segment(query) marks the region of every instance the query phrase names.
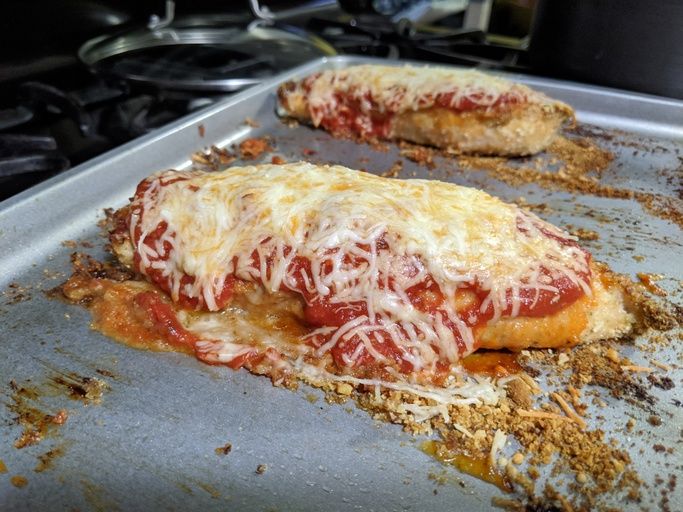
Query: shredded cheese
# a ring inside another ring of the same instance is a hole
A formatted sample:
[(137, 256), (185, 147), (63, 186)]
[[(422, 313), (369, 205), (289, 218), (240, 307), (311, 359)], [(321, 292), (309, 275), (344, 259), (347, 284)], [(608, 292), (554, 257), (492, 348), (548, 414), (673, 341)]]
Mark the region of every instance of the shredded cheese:
[(580, 428), (585, 430), (587, 428), (587, 424), (585, 420), (578, 415), (569, 405), (562, 396), (557, 393), (553, 392), (551, 396), (560, 406), (568, 417), (572, 419)]
[(652, 368), (636, 365), (622, 365), (621, 368), (624, 371), (628, 371), (638, 373), (640, 372), (645, 373), (650, 373), (654, 371)]
[(558, 414), (540, 411), (532, 410), (516, 409), (519, 416), (532, 418), (545, 419), (565, 421), (572, 421), (571, 418), (564, 416)]
[(540, 387), (532, 377), (528, 373), (524, 372), (520, 372), (518, 375), (521, 380), (528, 385), (531, 390), (533, 394), (538, 394), (542, 391)]
[[(364, 307), (366, 313), (354, 317), (334, 331), (326, 327), (311, 334), (323, 337), (315, 356), (322, 357), (340, 342), (354, 338), (361, 341), (354, 352), (345, 355), (346, 366), (353, 367), (365, 352), (379, 362), (386, 358), (375, 346), (387, 335), (416, 371), (432, 371), (439, 360), (455, 361), (476, 349), (472, 329), (460, 318), (452, 299), (434, 314), (415, 308), (406, 291), (432, 278), (446, 297), (455, 297), (459, 289), (475, 284), (487, 295), (480, 308), (493, 307), (495, 321), (511, 305), (510, 317), (519, 314), (521, 289), (559, 294), (550, 279), (565, 278), (591, 293), (588, 255), (574, 244), (562, 242), (575, 239), (526, 212), (475, 189), (429, 180), (391, 180), (341, 167), (300, 163), (232, 168), (219, 173), (167, 172), (150, 179), (146, 192), (133, 201), (130, 228), (143, 272), (160, 272), (174, 301), (182, 295), (197, 300), (212, 312), (222, 309), (218, 299), (229, 276), (261, 283), (267, 291), (296, 290), (302, 275), (307, 294), (341, 306)], [(215, 341), (204, 348), (221, 362), (243, 352), (232, 337), (221, 340), (215, 331), (204, 325), (207, 339)], [(294, 264), (296, 257), (310, 262), (310, 273)], [(151, 233), (158, 235), (153, 244), (145, 241)]]
[[(318, 366), (304, 362), (301, 357), (292, 362), (292, 370), (298, 375), (314, 384), (321, 385), (331, 382), (344, 382), (354, 385), (363, 385), (375, 388), (375, 397), (377, 401), (381, 400), (381, 388), (402, 392), (432, 402), (426, 405), (402, 403), (403, 411), (410, 412), (423, 421), (438, 414), (442, 414), (446, 422), (450, 421), (448, 410), (443, 407), (450, 405), (465, 405), (480, 404), (495, 405), (504, 397), (505, 391), (500, 385), (489, 378), (480, 376), (468, 377), (464, 383), (448, 386), (423, 385), (411, 382), (409, 378), (403, 381), (391, 381), (379, 379), (366, 379), (354, 377), (350, 375), (340, 375), (334, 374)], [(465, 430), (464, 435), (472, 435)]]
[(494, 468), (496, 463), (497, 458), (497, 454), (503, 449), (507, 440), (507, 436), (504, 432), (500, 430), (496, 430), (494, 434), (491, 449), (489, 455), (489, 464)]
[(665, 371), (670, 371), (672, 368), (668, 365), (657, 360), (651, 358), (650, 362), (652, 365), (657, 367)]

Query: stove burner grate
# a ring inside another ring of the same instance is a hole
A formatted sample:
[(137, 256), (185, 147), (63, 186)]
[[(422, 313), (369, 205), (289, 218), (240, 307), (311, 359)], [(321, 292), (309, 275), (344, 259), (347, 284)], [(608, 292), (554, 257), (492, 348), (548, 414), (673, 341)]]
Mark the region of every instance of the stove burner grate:
[(386, 18), (377, 16), (360, 16), (352, 19), (335, 19), (316, 17), (309, 20), (307, 29), (330, 42), (341, 53), (408, 59), (519, 71), (527, 68), (524, 63), (526, 56), (525, 52), (520, 48), (488, 44), (485, 33), (477, 29), (455, 29), (437, 26), (424, 27), (416, 26), (407, 20), (402, 20), (396, 23)]
[(69, 167), (69, 161), (57, 151), (57, 144), (53, 137), (9, 134), (0, 134), (0, 177), (5, 177), (38, 172), (58, 172)]
[(95, 65), (96, 70), (108, 74), (137, 78), (143, 77), (157, 81), (174, 81), (178, 80), (207, 81), (229, 78), (268, 76), (275, 74), (278, 70), (272, 55), (266, 55), (254, 57), (235, 50), (214, 45), (186, 45), (181, 46), (169, 46), (147, 49), (110, 57)]

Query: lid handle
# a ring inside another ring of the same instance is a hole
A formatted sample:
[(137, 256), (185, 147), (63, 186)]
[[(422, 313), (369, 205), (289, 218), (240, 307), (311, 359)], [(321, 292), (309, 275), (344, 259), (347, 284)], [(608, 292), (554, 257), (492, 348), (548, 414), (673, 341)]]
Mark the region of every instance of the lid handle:
[(173, 22), (175, 15), (175, 0), (166, 0), (165, 5), (165, 10), (164, 17), (162, 18), (155, 14), (152, 14), (147, 25), (148, 29), (154, 31), (162, 29), (168, 26)]

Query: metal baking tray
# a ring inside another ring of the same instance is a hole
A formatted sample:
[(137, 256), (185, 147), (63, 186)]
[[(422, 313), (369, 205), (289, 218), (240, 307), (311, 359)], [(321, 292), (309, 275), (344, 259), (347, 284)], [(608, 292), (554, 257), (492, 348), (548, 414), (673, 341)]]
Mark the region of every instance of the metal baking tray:
[[(89, 329), (88, 311), (47, 297), (44, 292), (62, 282), (69, 273), (69, 254), (78, 249), (101, 257), (103, 241), (96, 226), (104, 208), (122, 206), (140, 179), (159, 169), (189, 167), (191, 153), (211, 145), (226, 146), (248, 137), (272, 135), (276, 153), (289, 160), (302, 159), (303, 148), (314, 150), (312, 161), (338, 163), (379, 173), (387, 171), (400, 156), (394, 144), (381, 151), (304, 127), (286, 127), (275, 115), (275, 89), (280, 82), (324, 69), (385, 60), (349, 57), (316, 60), (105, 154), (0, 204), (0, 409), (0, 508), (6, 510), (259, 510), (267, 511), (368, 510), (488, 510), (497, 489), (435, 461), (419, 450), (420, 439), (402, 432), (397, 426), (377, 422), (351, 404), (329, 405), (319, 391), (303, 386), (296, 392), (273, 387), (269, 380), (226, 368), (206, 366), (183, 354), (142, 352), (119, 344)], [(683, 279), (683, 240), (679, 226), (651, 215), (634, 201), (548, 191), (531, 184), (513, 188), (477, 171), (440, 171), (446, 164), (438, 157), (433, 171), (406, 160), (400, 176), (437, 178), (479, 187), (510, 201), (520, 197), (552, 207), (545, 219), (598, 231), (600, 240), (585, 243), (598, 259), (608, 262), (614, 270), (633, 276), (635, 272), (663, 273), (666, 277), (658, 283), (670, 293), (669, 299), (680, 304), (680, 284)], [(601, 178), (603, 182), (680, 197), (683, 175), (683, 102), (566, 82), (515, 75), (511, 78), (527, 83), (575, 106), (580, 123), (597, 124), (598, 142), (617, 156)], [(681, 470), (680, 440), (683, 410), (673, 404), (680, 391), (652, 389), (663, 425), (650, 428), (644, 411), (633, 411), (608, 396), (603, 429), (619, 438), (635, 459), (635, 467), (651, 486), (654, 479)], [(17, 450), (13, 444), (23, 430), (15, 421), (17, 399), (30, 410), (47, 413), (67, 409), (69, 419), (61, 426), (50, 426), (43, 442)], [(107, 384), (99, 400), (87, 400), (77, 392), (83, 377), (98, 378)], [(622, 509), (654, 508), (660, 498), (656, 486), (648, 489), (641, 504), (613, 503)], [(653, 355), (662, 361), (681, 365), (681, 350), (663, 349)], [(631, 415), (649, 433), (631, 437), (622, 427)], [(681, 486), (669, 494), (670, 510), (683, 510)], [(640, 352), (627, 346), (621, 352), (647, 365)], [(677, 386), (683, 385), (683, 372), (677, 368), (668, 373)], [(674, 455), (652, 451), (654, 443), (674, 448)], [(230, 442), (231, 453), (221, 456), (214, 451)], [(260, 126), (245, 125), (248, 116)]]

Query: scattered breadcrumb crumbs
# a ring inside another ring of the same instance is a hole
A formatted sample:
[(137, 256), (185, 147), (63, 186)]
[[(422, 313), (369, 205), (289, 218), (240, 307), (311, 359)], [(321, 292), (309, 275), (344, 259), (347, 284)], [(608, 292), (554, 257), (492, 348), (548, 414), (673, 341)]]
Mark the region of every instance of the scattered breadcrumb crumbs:
[(239, 144), (239, 151), (240, 157), (244, 160), (251, 160), (259, 158), (263, 153), (271, 151), (272, 147), (269, 139), (263, 137), (261, 138), (250, 138), (246, 139)]
[(570, 225), (566, 226), (568, 232), (579, 239), (585, 241), (594, 241), (600, 239), (599, 234), (595, 231), (586, 228), (576, 227)]
[(650, 362), (652, 365), (657, 367), (665, 371), (671, 371), (672, 367), (666, 364), (665, 364), (651, 358)]
[(29, 285), (25, 285), (15, 282), (10, 282), (7, 286), (0, 294), (4, 299), (4, 305), (13, 305), (30, 300), (32, 296), (31, 293), (33, 287)]
[(254, 128), (258, 128), (260, 127), (260, 123), (252, 118), (247, 116), (244, 120), (244, 125)]
[(62, 425), (67, 421), (68, 417), (68, 411), (64, 409), (61, 409), (52, 417), (51, 422), (57, 425)]
[(651, 293), (655, 295), (663, 297), (667, 296), (667, 292), (657, 285), (656, 281), (663, 279), (663, 275), (659, 274), (655, 274), (640, 272), (636, 274), (638, 278), (645, 288)]
[(16, 475), (11, 477), (10, 481), (12, 485), (18, 488), (22, 488), (26, 486), (28, 483), (28, 479), (21, 475)]
[(404, 142), (399, 143), (400, 151), (400, 155), (408, 159), (426, 167), (432, 170), (435, 166), (434, 157), (436, 154), (436, 150), (423, 146), (415, 145)]
[(663, 423), (660, 417), (656, 415), (650, 415), (648, 418), (648, 423), (653, 426), (659, 426)]
[(464, 170), (484, 171), (496, 179), (514, 187), (531, 183), (550, 190), (560, 190), (577, 193), (588, 194), (600, 197), (635, 200), (651, 213), (660, 218), (671, 221), (683, 228), (683, 209), (680, 199), (673, 196), (609, 186), (600, 182), (599, 177), (614, 159), (614, 155), (601, 147), (589, 138), (581, 137), (557, 137), (545, 152), (525, 161), (497, 157), (457, 156), (458, 165)]
[(586, 429), (587, 425), (585, 421), (574, 411), (559, 393), (551, 393), (550, 395), (560, 406), (566, 415), (570, 418), (582, 429)]
[(227, 455), (231, 452), (232, 448), (232, 444), (230, 443), (226, 443), (226, 444), (222, 446), (215, 449), (215, 453), (219, 455)]
[(621, 369), (625, 371), (650, 373), (654, 371), (652, 368), (635, 365), (623, 365), (622, 364)]
[(398, 178), (403, 168), (403, 163), (400, 159), (394, 163), (390, 169), (379, 175), (383, 177)]
[(608, 347), (605, 353), (605, 357), (606, 357), (611, 361), (618, 364), (621, 360), (621, 358), (618, 353), (613, 347)]
[(196, 152), (191, 155), (192, 162), (201, 169), (212, 171), (218, 171), (225, 168), (234, 162), (237, 158), (235, 155), (225, 148), (220, 148), (214, 145), (213, 145), (204, 152)]

